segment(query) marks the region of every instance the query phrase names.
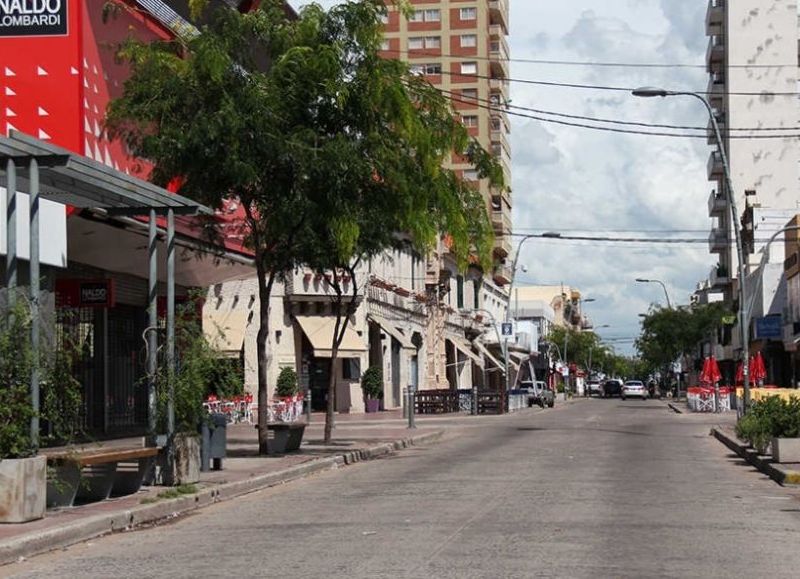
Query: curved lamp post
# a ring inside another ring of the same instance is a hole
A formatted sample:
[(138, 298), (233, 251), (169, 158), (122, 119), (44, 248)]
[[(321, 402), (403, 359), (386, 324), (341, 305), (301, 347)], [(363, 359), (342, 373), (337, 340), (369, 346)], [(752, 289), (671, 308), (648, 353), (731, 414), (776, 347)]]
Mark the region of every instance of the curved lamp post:
[[(553, 232), (547, 232), (540, 234), (533, 234), (525, 235), (520, 241), (517, 247), (512, 264), (511, 278), (509, 286), (508, 297), (508, 302), (506, 310), (505, 320), (506, 324), (511, 322), (511, 301), (513, 298), (513, 293), (518, 262), (521, 249), (525, 242), (534, 238), (560, 238), (562, 234)], [(508, 338), (505, 337), (502, 344), (506, 367), (505, 378), (507, 393), (510, 389), (510, 379), (508, 369)]]
[(708, 113), (714, 132), (717, 147), (723, 167), (728, 202), (730, 208), (738, 259), (739, 281), (738, 287), (739, 309), (739, 321), (741, 337), (743, 371), (744, 411), (748, 409), (750, 405), (749, 366), (749, 328), (746, 322), (746, 285), (744, 254), (741, 234), (738, 225), (738, 214), (730, 171), (719, 127), (710, 104), (704, 96), (698, 93), (686, 91), (669, 91), (661, 88), (647, 87), (642, 87), (632, 91), (633, 96), (649, 98), (654, 97), (687, 96), (692, 97), (702, 102)]
[(641, 283), (657, 283), (661, 285), (663, 289), (666, 299), (668, 309), (672, 309), (670, 298), (666, 287), (663, 281), (655, 279), (637, 278), (636, 277), (635, 281)]

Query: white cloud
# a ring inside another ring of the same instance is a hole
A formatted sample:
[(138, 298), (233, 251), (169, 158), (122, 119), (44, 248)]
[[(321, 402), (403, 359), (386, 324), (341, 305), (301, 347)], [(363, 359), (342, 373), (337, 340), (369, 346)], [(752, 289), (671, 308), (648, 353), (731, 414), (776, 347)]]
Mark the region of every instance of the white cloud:
[[(706, 180), (705, 165), (710, 150), (705, 141), (607, 133), (560, 126), (512, 116), (514, 227), (517, 232), (536, 230), (576, 230), (603, 235), (615, 230), (692, 230), (681, 237), (704, 238), (709, 225), (706, 202), (711, 186)], [(704, 33), (706, 3), (693, 0), (577, 0), (564, 2), (511, 0), (511, 58), (592, 61), (686, 63), (703, 65), (706, 40)], [(567, 284), (598, 300), (587, 307), (596, 323), (613, 326), (600, 332), (605, 336), (635, 336), (638, 332), (638, 313), (645, 311), (652, 302), (664, 303), (661, 287), (634, 283), (634, 278), (642, 276), (663, 279), (674, 302), (685, 304), (697, 281), (705, 277), (714, 263), (704, 244), (686, 246), (605, 244), (534, 239), (526, 244), (520, 260), (529, 267), (521, 282)], [(592, 91), (511, 83), (512, 104), (573, 114), (652, 123), (705, 126), (707, 119), (701, 104), (691, 98), (637, 99), (624, 92)], [(629, 87), (658, 86), (673, 89), (704, 90), (707, 79), (702, 68), (620, 68), (557, 66), (512, 62), (511, 78)], [(336, 0), (322, 0), (323, 7), (337, 4)]]

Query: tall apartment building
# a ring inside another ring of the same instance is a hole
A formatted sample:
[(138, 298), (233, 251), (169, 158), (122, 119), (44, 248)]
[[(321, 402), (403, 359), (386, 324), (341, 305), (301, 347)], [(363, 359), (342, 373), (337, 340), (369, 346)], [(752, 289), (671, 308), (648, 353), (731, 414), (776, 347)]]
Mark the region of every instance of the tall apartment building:
[[(507, 184), (511, 181), (510, 166), (509, 122), (503, 108), (508, 99), (509, 51), (506, 38), (508, 34), (508, 0), (413, 0), (414, 12), (408, 20), (391, 6), (385, 25), (384, 56), (408, 61), (414, 70), (425, 77), (449, 97), (471, 135), (477, 138), (486, 150), (492, 151), (503, 167)], [(512, 201), (510, 192), (490, 188), (487, 183), (480, 183), (496, 235), (494, 254), (496, 265), (493, 275), (494, 281), (501, 286), (510, 282), (511, 222)], [(452, 165), (466, 180), (477, 180), (475, 169), (454, 157)]]
[[(706, 30), (709, 40), (706, 58), (709, 75), (708, 98), (720, 127), (729, 163), (740, 222), (733, 224), (725, 188), (723, 166), (715, 147), (708, 161), (708, 178), (715, 186), (708, 199), (708, 212), (713, 221), (709, 239), (709, 249), (717, 262), (707, 281), (700, 285), (701, 300), (722, 301), (737, 307), (738, 263), (734, 241), (734, 227), (742, 227), (749, 281), (763, 275), (758, 270), (765, 239), (778, 228), (757, 217), (798, 207), (798, 165), (800, 149), (796, 138), (750, 138), (778, 135), (782, 132), (741, 130), (756, 128), (785, 128), (788, 135), (797, 133), (800, 109), (796, 94), (798, 85), (798, 14), (796, 0), (709, 0), (706, 18)], [(713, 353), (727, 361), (730, 369), (741, 348), (739, 328), (734, 328), (716, 342)], [(774, 243), (771, 253), (771, 263), (783, 263), (783, 248)], [(761, 349), (767, 345), (750, 343), (747, 347)], [(713, 132), (709, 131), (709, 144), (715, 144)], [(770, 304), (762, 304), (761, 311), (770, 311)], [(748, 292), (755, 286), (747, 283)]]

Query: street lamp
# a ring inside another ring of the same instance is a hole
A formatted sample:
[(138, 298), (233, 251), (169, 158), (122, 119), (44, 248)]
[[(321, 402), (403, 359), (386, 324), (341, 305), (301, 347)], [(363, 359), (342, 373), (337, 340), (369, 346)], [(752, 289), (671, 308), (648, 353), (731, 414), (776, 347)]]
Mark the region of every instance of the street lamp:
[(664, 291), (668, 308), (668, 309), (672, 309), (671, 303), (667, 289), (664, 283), (660, 280), (654, 279), (636, 278), (635, 282), (644, 283), (657, 283), (661, 285)]
[(738, 259), (739, 281), (738, 287), (739, 307), (739, 322), (741, 335), (742, 349), (744, 405), (743, 411), (747, 410), (750, 404), (749, 365), (749, 326), (745, 323), (746, 311), (746, 287), (744, 253), (740, 230), (737, 224), (739, 223), (733, 186), (727, 159), (717, 120), (707, 99), (701, 94), (688, 91), (669, 91), (661, 88), (647, 87), (642, 87), (632, 91), (633, 96), (649, 98), (653, 97), (686, 96), (695, 98), (703, 103), (709, 115), (723, 168), (728, 201), (730, 208)]
[[(508, 302), (506, 310), (505, 320), (506, 324), (511, 322), (511, 303), (514, 293), (514, 286), (519, 257), (522, 247), (527, 240), (534, 238), (560, 238), (562, 234), (555, 232), (545, 232), (541, 234), (533, 234), (525, 235), (520, 241), (517, 247), (512, 264), (511, 277), (508, 294)], [(506, 361), (506, 374), (505, 378), (506, 384), (506, 391), (510, 391), (510, 379), (508, 371), (508, 337), (505, 337), (503, 343), (503, 350)]]

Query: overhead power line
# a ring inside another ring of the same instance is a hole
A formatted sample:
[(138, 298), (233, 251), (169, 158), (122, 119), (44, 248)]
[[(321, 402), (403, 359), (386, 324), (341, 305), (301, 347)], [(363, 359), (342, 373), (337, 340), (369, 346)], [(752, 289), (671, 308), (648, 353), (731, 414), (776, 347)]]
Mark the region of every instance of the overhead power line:
[[(440, 57), (453, 58), (461, 60), (468, 59), (487, 61), (494, 61), (513, 62), (531, 64), (611, 68), (673, 69), (677, 68), (690, 69), (706, 69), (707, 65), (703, 64), (683, 63), (648, 63), (587, 61), (548, 59), (537, 59), (513, 57), (503, 58), (488, 57), (473, 55), (456, 55), (444, 53), (439, 50), (427, 49), (404, 50), (398, 49), (388, 49), (381, 52), (427, 57)], [(796, 68), (798, 63), (780, 64), (757, 64), (734, 64), (726, 65), (726, 68), (746, 69)]]
[[(579, 122), (549, 118), (545, 116), (511, 111), (501, 107), (477, 103), (473, 100), (466, 100), (454, 97), (448, 97), (453, 101), (476, 106), (481, 109), (504, 114), (520, 118), (524, 118), (552, 124), (616, 133), (681, 138), (708, 139), (708, 134), (705, 128), (702, 134), (658, 131), (647, 131), (609, 126), (596, 125)], [(728, 139), (799, 139), (800, 134), (794, 134), (727, 135)]]
[[(439, 74), (451, 76), (472, 77), (487, 80), (505, 81), (515, 83), (565, 88), (622, 92), (631, 93), (636, 87), (624, 87), (612, 85), (598, 85), (579, 83), (573, 83), (509, 77), (504, 79), (499, 79), (488, 75), (472, 74), (464, 74), (460, 72), (448, 71), (442, 70)], [(720, 92), (717, 91), (713, 93), (717, 95), (738, 96), (800, 96), (800, 92), (795, 91), (791, 92), (762, 91), (756, 92)], [(710, 95), (713, 94), (704, 90), (680, 89), (673, 89), (688, 92), (693, 92), (704, 95)], [(463, 57), (463, 60), (473, 59), (471, 57)]]
[[(558, 117), (604, 123), (615, 124), (623, 126), (630, 126), (679, 130), (693, 130), (707, 132), (709, 128), (701, 126), (679, 125), (662, 124), (626, 121), (622, 120), (571, 114), (504, 103), (497, 105), (490, 100), (476, 97), (469, 97), (455, 91), (443, 89), (437, 87), (440, 92), (463, 104), (485, 104), (496, 107), (501, 110), (512, 109)], [(770, 127), (730, 128), (726, 127), (720, 131), (725, 134), (731, 131), (757, 132), (762, 131), (798, 131), (800, 127)]]

